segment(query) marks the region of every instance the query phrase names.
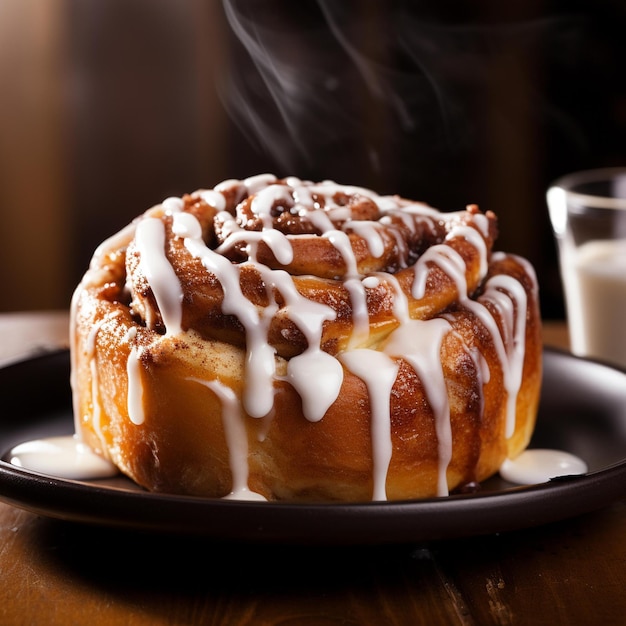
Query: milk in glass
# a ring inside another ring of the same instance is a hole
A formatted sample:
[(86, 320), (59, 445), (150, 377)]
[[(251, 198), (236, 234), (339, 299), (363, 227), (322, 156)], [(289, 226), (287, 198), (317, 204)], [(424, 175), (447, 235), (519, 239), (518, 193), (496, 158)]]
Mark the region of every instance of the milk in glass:
[(626, 367), (626, 238), (615, 240), (590, 241), (568, 251), (562, 272), (566, 288), (568, 316), (571, 333), (572, 351), (577, 354), (608, 361)]

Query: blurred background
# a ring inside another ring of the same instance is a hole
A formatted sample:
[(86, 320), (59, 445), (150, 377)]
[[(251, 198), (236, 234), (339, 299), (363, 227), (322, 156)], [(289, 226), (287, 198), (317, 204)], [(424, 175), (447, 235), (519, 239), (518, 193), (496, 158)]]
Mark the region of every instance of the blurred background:
[(532, 261), (539, 277), (544, 318), (563, 318), (562, 293), (544, 191), (552, 180), (570, 171), (626, 163), (626, 2), (614, 0), (554, 0), (446, 2), (300, 0), (0, 0), (0, 311), (65, 309), (98, 243), (168, 196), (213, 186), (223, 180), (267, 172), (367, 186), (381, 193), (398, 193), (448, 211), (473, 203), (498, 214), (501, 234), (496, 248), (520, 254)]

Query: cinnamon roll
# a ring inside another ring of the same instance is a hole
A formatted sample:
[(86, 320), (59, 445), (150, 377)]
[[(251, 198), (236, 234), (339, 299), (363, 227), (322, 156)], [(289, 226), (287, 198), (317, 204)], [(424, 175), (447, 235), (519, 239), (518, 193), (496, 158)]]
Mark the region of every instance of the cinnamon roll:
[(200, 496), (303, 501), (354, 501), (410, 499), (440, 496), (493, 475), (505, 459), (515, 457), (527, 446), (534, 427), (541, 382), (541, 334), (536, 275), (527, 260), (493, 250), (497, 232), (496, 216), (473, 205), (447, 214), (421, 203), (329, 181), (318, 183), (269, 175), (225, 181), (215, 187), (163, 201), (99, 246), (72, 300), (72, 383), (76, 429), (83, 441), (147, 490)]

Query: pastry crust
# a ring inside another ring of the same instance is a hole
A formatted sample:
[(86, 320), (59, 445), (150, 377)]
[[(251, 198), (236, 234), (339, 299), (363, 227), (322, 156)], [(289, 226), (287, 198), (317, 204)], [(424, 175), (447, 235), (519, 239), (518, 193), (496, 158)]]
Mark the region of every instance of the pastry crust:
[(148, 490), (212, 497), (259, 497), (300, 501), (356, 501), (424, 498), (440, 495), (492, 476), (507, 457), (513, 458), (527, 446), (534, 427), (541, 382), (541, 332), (536, 278), (530, 264), (520, 257), (492, 252), (497, 219), (473, 206), (454, 214), (442, 214), (425, 205), (329, 182), (317, 184), (268, 176), (230, 182), (155, 206), (99, 248), (74, 296), (72, 308), (72, 383), (77, 431), (87, 444)]

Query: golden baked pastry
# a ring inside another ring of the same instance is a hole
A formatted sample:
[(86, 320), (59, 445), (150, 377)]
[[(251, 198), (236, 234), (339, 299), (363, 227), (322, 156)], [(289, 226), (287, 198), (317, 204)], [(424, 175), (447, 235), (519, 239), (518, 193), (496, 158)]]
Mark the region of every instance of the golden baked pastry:
[(541, 334), (536, 276), (528, 261), (493, 250), (497, 217), (472, 205), (459, 212), (443, 213), (421, 203), (329, 181), (317, 183), (267, 174), (220, 184), (153, 207), (99, 247), (72, 301), (72, 383), (77, 434), (138, 484), (153, 491), (212, 497), (258, 498), (300, 501), (356, 501), (412, 499), (440, 496), (493, 475), (507, 457), (514, 457), (526, 447), (534, 427), (541, 383)]

